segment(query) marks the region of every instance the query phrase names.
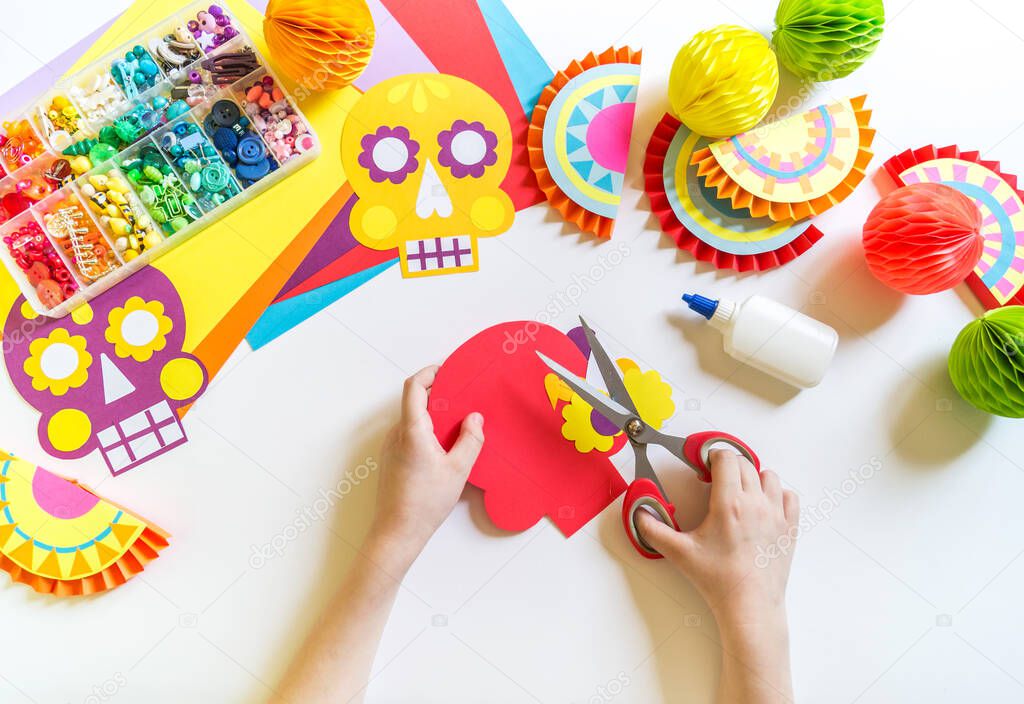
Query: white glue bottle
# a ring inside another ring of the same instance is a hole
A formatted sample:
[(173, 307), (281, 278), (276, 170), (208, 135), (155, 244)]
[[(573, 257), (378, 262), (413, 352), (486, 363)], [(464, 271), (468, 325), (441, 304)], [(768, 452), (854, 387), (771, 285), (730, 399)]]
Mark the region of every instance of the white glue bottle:
[(723, 334), (725, 351), (734, 358), (789, 384), (802, 388), (812, 388), (821, 381), (834, 355), (839, 337), (834, 329), (795, 310), (766, 297), (755, 295), (740, 303), (724, 299), (716, 301), (697, 294), (685, 294), (682, 298), (692, 310), (706, 317), (711, 325)]

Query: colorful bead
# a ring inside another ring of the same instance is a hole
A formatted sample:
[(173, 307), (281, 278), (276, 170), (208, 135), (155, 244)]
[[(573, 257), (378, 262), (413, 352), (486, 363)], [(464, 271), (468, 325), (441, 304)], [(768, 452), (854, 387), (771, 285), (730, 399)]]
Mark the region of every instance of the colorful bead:
[(85, 211), (76, 196), (70, 195), (43, 214), (44, 224), (48, 233), (63, 250), (75, 268), (81, 279), (91, 283), (121, 266), (108, 242)]
[(6, 246), (10, 255), (24, 273), (28, 282), (35, 290), (40, 303), (47, 309), (53, 308), (78, 291), (78, 285), (48, 239), (35, 221), (30, 221), (11, 234), (3, 237), (3, 242)]
[(193, 36), (207, 54), (238, 35), (238, 31), (232, 24), (230, 17), (226, 15), (220, 6), (214, 4), (209, 6), (208, 11), (199, 11), (195, 20), (188, 22), (188, 29), (192, 32)]
[(0, 147), (0, 158), (7, 172), (12, 172), (32, 161), (44, 151), (45, 147), (28, 120), (23, 118), (12, 122), (3, 122), (2, 127), (5, 134), (4, 142)]
[[(270, 75), (265, 75), (245, 89), (243, 109), (254, 127), (261, 135), (278, 162), (282, 164), (294, 157), (315, 147), (315, 143), (306, 124), (285, 97), (281, 89), (275, 85), (274, 80)], [(296, 146), (302, 144), (301, 150)]]

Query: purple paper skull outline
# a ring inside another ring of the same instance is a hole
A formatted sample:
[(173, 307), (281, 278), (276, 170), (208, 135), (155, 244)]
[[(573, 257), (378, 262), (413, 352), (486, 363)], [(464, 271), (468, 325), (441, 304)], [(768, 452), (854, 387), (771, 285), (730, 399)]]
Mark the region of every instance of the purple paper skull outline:
[(4, 328), (4, 362), (17, 392), (41, 414), (37, 432), (42, 449), (56, 458), (81, 458), (98, 448), (112, 475), (123, 473), (188, 441), (179, 418), (179, 411), (200, 396), (207, 386), (208, 374), (196, 356), (184, 352), (185, 318), (182, 302), (172, 283), (158, 270), (149, 266), (61, 320), (37, 317), (21, 296), (15, 301)]

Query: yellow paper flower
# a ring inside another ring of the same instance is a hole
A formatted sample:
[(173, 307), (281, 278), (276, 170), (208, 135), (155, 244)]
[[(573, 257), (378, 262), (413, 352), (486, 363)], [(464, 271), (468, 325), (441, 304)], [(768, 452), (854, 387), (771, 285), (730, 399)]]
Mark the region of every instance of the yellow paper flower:
[(164, 349), (166, 345), (166, 337), (173, 327), (171, 319), (164, 315), (164, 305), (159, 301), (145, 301), (140, 297), (136, 296), (129, 299), (122, 308), (115, 308), (109, 313), (108, 320), (109, 325), (105, 333), (106, 340), (115, 346), (115, 352), (120, 359), (130, 357), (139, 362), (144, 362), (150, 359), (154, 353)]
[(87, 341), (83, 336), (71, 336), (66, 329), (57, 328), (47, 337), (34, 340), (29, 347), (30, 355), (23, 365), (24, 372), (32, 379), (32, 387), (38, 391), (48, 390), (55, 396), (63, 396), (72, 388), (78, 388), (84, 385), (88, 379), (88, 370), (92, 363), (92, 356), (86, 351)]
[[(623, 373), (623, 381), (630, 396), (633, 400), (642, 419), (652, 427), (659, 429), (674, 412), (675, 407), (671, 397), (671, 386), (662, 380), (660, 374), (653, 370), (642, 372), (636, 363), (628, 359), (619, 359), (618, 364)], [(577, 451), (583, 453), (592, 451), (607, 452), (613, 447), (615, 437), (622, 434), (579, 396), (573, 393), (568, 403), (564, 407), (562, 413), (564, 421), (562, 428), (563, 437), (573, 442)]]

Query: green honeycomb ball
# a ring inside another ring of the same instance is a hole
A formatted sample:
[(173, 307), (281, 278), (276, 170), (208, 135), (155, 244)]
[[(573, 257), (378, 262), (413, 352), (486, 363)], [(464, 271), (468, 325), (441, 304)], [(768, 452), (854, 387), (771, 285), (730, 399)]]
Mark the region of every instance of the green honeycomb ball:
[(860, 66), (874, 51), (883, 34), (885, 16), (883, 0), (781, 0), (776, 13), (776, 29), (773, 35), (773, 41), (780, 62), (798, 77), (815, 82), (822, 82), (847, 76)]
[(1024, 306), (1009, 306), (989, 312), (963, 329), (954, 343), (948, 362), (950, 375), (954, 385), (964, 399), (979, 409), (996, 415), (1014, 418), (1024, 418)]

